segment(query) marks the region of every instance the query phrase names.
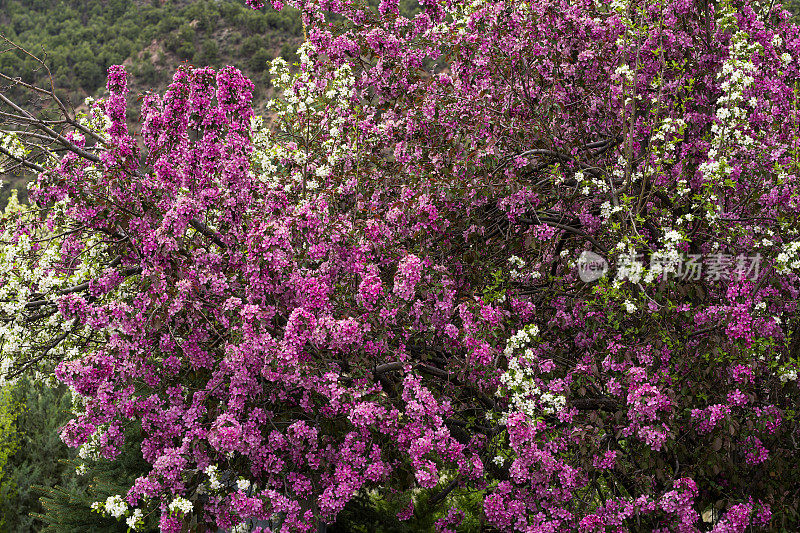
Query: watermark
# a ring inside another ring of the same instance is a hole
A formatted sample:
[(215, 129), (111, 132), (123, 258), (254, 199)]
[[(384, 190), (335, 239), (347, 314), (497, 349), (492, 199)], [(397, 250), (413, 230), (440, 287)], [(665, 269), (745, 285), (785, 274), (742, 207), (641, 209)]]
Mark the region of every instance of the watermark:
[[(746, 279), (754, 282), (759, 276), (762, 257), (759, 253), (753, 255), (716, 253), (707, 255), (697, 254), (688, 254), (676, 257), (653, 254), (649, 259), (649, 267), (645, 268), (645, 254), (627, 254), (619, 258), (615, 278), (619, 280), (637, 282), (641, 280), (650, 281), (662, 275), (664, 280), (670, 278), (683, 281), (734, 281)], [(587, 283), (598, 280), (609, 271), (609, 264), (604, 258), (593, 252), (583, 251), (577, 262), (578, 274), (581, 280)]]
[(609, 268), (608, 262), (602, 256), (590, 251), (584, 251), (579, 258), (577, 263), (578, 269), (578, 274), (581, 280), (587, 283), (598, 280), (608, 272)]

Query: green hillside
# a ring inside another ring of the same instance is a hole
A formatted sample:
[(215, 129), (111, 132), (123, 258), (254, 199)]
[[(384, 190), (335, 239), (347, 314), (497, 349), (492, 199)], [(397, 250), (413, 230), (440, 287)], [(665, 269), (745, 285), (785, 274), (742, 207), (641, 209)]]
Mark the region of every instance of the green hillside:
[[(255, 12), (237, 0), (169, 1), (117, 0), (0, 0), (0, 31), (13, 41), (38, 55), (45, 55), (56, 85), (75, 106), (87, 96), (94, 95), (104, 85), (106, 68), (113, 64), (125, 64), (133, 75), (134, 89), (158, 90), (168, 82), (176, 65), (184, 61), (197, 65), (222, 66), (230, 63), (242, 69), (254, 82), (262, 98), (269, 83), (266, 74), (267, 62), (278, 55), (291, 59), (302, 38), (302, 27), (297, 10), (275, 11), (269, 8)], [(20, 76), (26, 80), (42, 78), (36, 62), (20, 53), (5, 53), (0, 56), (0, 71)]]

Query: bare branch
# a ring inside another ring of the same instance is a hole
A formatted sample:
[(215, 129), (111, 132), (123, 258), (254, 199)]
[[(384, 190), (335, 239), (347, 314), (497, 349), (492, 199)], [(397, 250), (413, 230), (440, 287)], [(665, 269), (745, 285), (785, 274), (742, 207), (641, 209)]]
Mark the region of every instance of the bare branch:
[[(55, 296), (62, 296), (86, 290), (90, 286), (91, 282), (85, 282), (80, 284), (60, 290), (55, 293)], [(54, 303), (52, 300), (44, 299), (33, 301), (25, 304), (25, 309), (36, 309), (42, 306)], [(137, 274), (141, 273), (142, 268), (137, 266), (138, 267), (129, 267), (122, 270), (121, 274), (126, 278)]]

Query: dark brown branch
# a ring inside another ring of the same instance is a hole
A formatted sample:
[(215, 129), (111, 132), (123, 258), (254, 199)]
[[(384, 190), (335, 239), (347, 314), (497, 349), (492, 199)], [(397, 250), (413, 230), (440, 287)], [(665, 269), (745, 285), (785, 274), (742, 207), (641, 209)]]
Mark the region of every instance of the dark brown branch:
[(431, 497), (429, 501), (429, 505), (434, 506), (445, 499), (458, 485), (460, 481), (459, 477), (457, 476), (440, 491), (436, 494)]
[(577, 398), (569, 401), (570, 405), (579, 410), (613, 409), (620, 406), (619, 401), (608, 398)]
[[(473, 386), (459, 381), (455, 374), (423, 363), (413, 363), (411, 366), (420, 372), (449, 381), (454, 384), (465, 388), (471, 392), (475, 397), (488, 408), (494, 409), (497, 406), (494, 400)], [(377, 366), (373, 371), (373, 374), (377, 380), (381, 375), (385, 373), (402, 369), (406, 363), (400, 362), (392, 362)]]
[(15, 161), (16, 161), (22, 165), (39, 172), (45, 172), (45, 168), (33, 162), (13, 155), (11, 152), (0, 146), (0, 153)]
[(376, 366), (373, 373), (376, 378), (385, 373), (402, 369), (406, 363), (398, 362), (392, 362)]
[(543, 224), (563, 230), (583, 237), (599, 250), (605, 254), (608, 254), (608, 250), (595, 239), (592, 236), (581, 230), (552, 220), (548, 218), (544, 218), (539, 221), (526, 218), (518, 218), (517, 220), (522, 223), (530, 225), (536, 225)]
[[(61, 296), (82, 291), (88, 288), (91, 282), (86, 282), (60, 290), (55, 293), (55, 296)], [(36, 309), (42, 306), (54, 303), (50, 300), (46, 299), (41, 299), (35, 301), (29, 302), (25, 304), (25, 309)], [(125, 278), (141, 273), (141, 267), (130, 267), (122, 270), (122, 274)]]
[(211, 240), (221, 248), (226, 249), (227, 246), (216, 233), (207, 226), (201, 222), (195, 219), (191, 219), (189, 223), (193, 228), (203, 235), (207, 237)]
[(13, 379), (21, 375), (29, 368), (35, 364), (45, 359), (51, 350), (57, 346), (69, 336), (77, 327), (77, 322), (70, 330), (60, 335), (44, 347), (42, 353), (26, 361), (14, 370), (8, 374), (7, 379)]
[(83, 158), (96, 163), (100, 163), (101, 159), (97, 156), (79, 147), (48, 126), (45, 122), (35, 117), (23, 108), (22, 109), (0, 92), (0, 100), (8, 105), (16, 111), (23, 114), (27, 119), (28, 123), (34, 127), (43, 131), (50, 135), (57, 141), (69, 150)]

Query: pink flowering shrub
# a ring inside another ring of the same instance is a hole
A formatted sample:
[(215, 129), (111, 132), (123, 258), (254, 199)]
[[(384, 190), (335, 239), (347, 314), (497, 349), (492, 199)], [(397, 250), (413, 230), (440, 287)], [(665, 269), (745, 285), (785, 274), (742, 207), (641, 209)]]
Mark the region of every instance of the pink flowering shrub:
[[(413, 19), (399, 15), (397, 1), (371, 7), (354, 2), (295, 0), (308, 30), (296, 73), (275, 61), (274, 126), (268, 129), (252, 111), (252, 84), (235, 69), (179, 68), (165, 94), (144, 96), (140, 137), (126, 128), (126, 74), (120, 66), (109, 69), (108, 96), (93, 107), (83, 127), (58, 140), (68, 151), (40, 171), (32, 196), (43, 211), (4, 217), (1, 277), (3, 372), (9, 376), (54, 362), (56, 378), (69, 385), (77, 401), (73, 419), (61, 432), (65, 443), (114, 458), (131, 425), (143, 429), (142, 456), (153, 468), (124, 494), (128, 506), (159, 516), (162, 531), (182, 531), (194, 523), (220, 529), (279, 517), (282, 531), (313, 531), (320, 520), (331, 523), (358, 497), (378, 493), (393, 501), (399, 520), (412, 520), (422, 490), (438, 508), (437, 528), (454, 531), (469, 520), (454, 504), (462, 494), (481, 494), (482, 520), (499, 531), (743, 531), (747, 528), (797, 528), (797, 404), (800, 170), (799, 32), (779, 5), (726, 2), (701, 8), (694, 2), (424, 1)], [(590, 251), (610, 267), (604, 277), (583, 280), (576, 261)], [(723, 517), (712, 525), (702, 519), (712, 507)]]

